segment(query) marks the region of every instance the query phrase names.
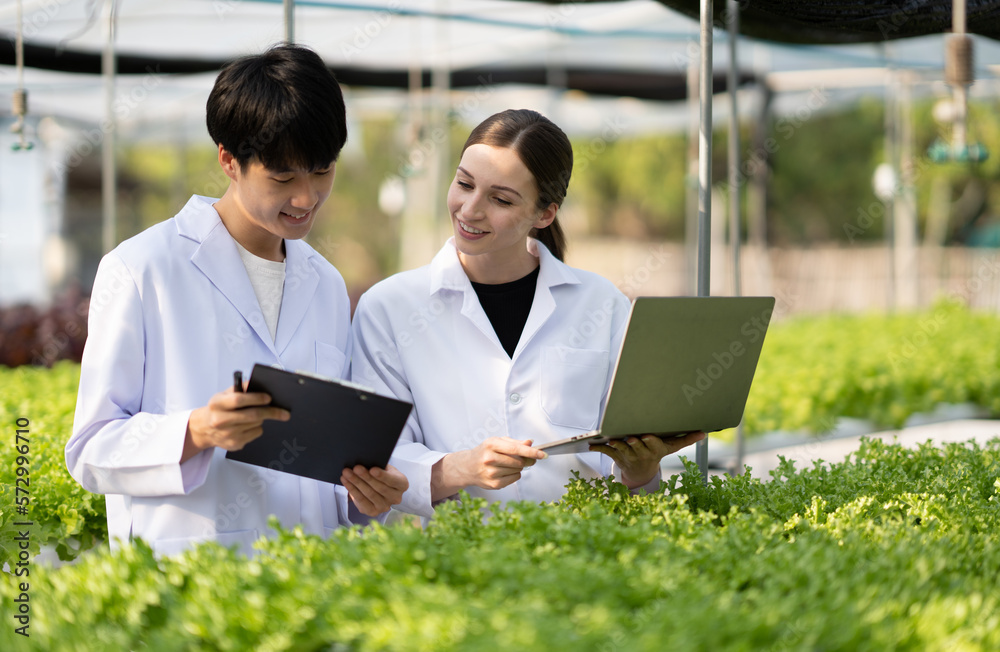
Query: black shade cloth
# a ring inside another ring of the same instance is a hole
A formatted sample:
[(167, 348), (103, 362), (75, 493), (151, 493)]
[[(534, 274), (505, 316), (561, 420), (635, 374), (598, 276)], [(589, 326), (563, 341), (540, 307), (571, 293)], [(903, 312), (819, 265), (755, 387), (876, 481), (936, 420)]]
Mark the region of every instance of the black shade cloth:
[[(561, 71), (564, 88), (596, 95), (666, 101), (682, 100), (687, 97), (686, 72), (671, 65), (661, 72), (570, 66)], [(456, 89), (474, 89), (500, 84), (547, 85), (550, 71), (543, 65), (531, 66), (479, 67), (451, 70), (450, 87)], [(117, 75), (174, 74), (188, 74), (216, 72), (226, 63), (226, 59), (203, 59), (187, 57), (167, 57), (118, 52), (116, 56)], [(25, 42), (24, 47), (26, 67), (64, 72), (99, 75), (101, 71), (101, 53)], [(350, 67), (330, 67), (340, 83), (349, 86), (407, 89), (409, 71), (405, 69), (375, 69)], [(0, 65), (15, 65), (15, 49), (13, 36), (0, 36)], [(713, 77), (713, 93), (726, 91), (726, 75), (722, 72)], [(738, 85), (746, 85), (755, 81), (755, 75), (741, 72)], [(424, 88), (431, 88), (431, 70), (423, 70), (421, 83)]]
[[(952, 0), (740, 0), (740, 34), (776, 42), (826, 44), (871, 43), (952, 31)], [(966, 0), (967, 31), (1000, 41), (1000, 0)], [(700, 14), (700, 0), (657, 0), (665, 6), (698, 21)], [(715, 0), (713, 4), (714, 16), (713, 23), (717, 28), (726, 29), (726, 0)], [(549, 2), (556, 5), (564, 2)]]

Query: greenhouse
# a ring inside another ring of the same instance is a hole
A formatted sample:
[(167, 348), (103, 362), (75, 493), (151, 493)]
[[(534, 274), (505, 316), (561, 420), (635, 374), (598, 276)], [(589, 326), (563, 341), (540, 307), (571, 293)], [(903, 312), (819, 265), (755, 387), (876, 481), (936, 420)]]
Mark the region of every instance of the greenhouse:
[(0, 459), (0, 650), (1000, 650), (1000, 292), (1000, 11), (994, 2), (560, 1), (338, 0), (17, 0), (0, 4)]

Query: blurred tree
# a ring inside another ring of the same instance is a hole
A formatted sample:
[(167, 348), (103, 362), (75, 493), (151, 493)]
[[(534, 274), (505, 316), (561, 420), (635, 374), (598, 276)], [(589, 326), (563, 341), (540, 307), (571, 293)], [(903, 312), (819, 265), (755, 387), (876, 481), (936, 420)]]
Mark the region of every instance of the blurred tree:
[(575, 158), (574, 171), (570, 186), (570, 200), (586, 208), (590, 230), (597, 234), (641, 238), (652, 237), (666, 239), (683, 239), (685, 202), (684, 177), (686, 167), (684, 135), (667, 134), (626, 138), (596, 146), (594, 141), (574, 142)]
[[(872, 188), (872, 172), (884, 159), (884, 125), (882, 100), (867, 98), (845, 108), (828, 108), (773, 119), (769, 127), (768, 239), (772, 245), (791, 246), (848, 241), (845, 224), (857, 222), (862, 211), (874, 220), (855, 240), (879, 241), (885, 233), (880, 204)], [(440, 192), (445, 193), (469, 127), (456, 114), (449, 117), (450, 143), (437, 142), (428, 135), (407, 147), (401, 115), (361, 119), (338, 163), (334, 190), (309, 238), (310, 243), (341, 270), (354, 297), (376, 281), (399, 270), (399, 218), (382, 213), (377, 196), (385, 178), (406, 174), (411, 152), (432, 147), (448, 147), (448, 167)], [(684, 238), (686, 135), (673, 133), (624, 137), (614, 140), (574, 139), (575, 164), (566, 207), (585, 216), (586, 230), (597, 235), (678, 240)], [(985, 228), (994, 224), (1000, 209), (1000, 131), (996, 101), (973, 103), (970, 107), (969, 133), (972, 140), (986, 145), (993, 156), (981, 164), (931, 164), (925, 153), (935, 138), (950, 135), (950, 127), (936, 124), (932, 117), (932, 99), (914, 103), (914, 121), (918, 214), (922, 224), (935, 200), (949, 216), (949, 241), (991, 242)], [(121, 169), (142, 183), (127, 190), (119, 236), (125, 238), (176, 213), (192, 193), (219, 197), (228, 185), (212, 146), (135, 144), (122, 150)], [(717, 184), (727, 187), (727, 133), (722, 129), (713, 136), (713, 176)], [(748, 132), (741, 136), (745, 167), (750, 156)], [(944, 188), (945, 200), (931, 197), (934, 183)]]
[(872, 187), (872, 176), (876, 166), (883, 161), (884, 142), (883, 109), (881, 101), (865, 99), (844, 111), (814, 113), (802, 119), (795, 114), (773, 120), (771, 134), (775, 147), (770, 157), (772, 171), (768, 192), (768, 242), (777, 245), (803, 244), (819, 241), (842, 241), (846, 239), (845, 224), (857, 223), (860, 210), (873, 218), (875, 223), (854, 236), (858, 239), (876, 240), (884, 235), (881, 207)]
[(395, 120), (368, 120), (350, 134), (351, 142), (342, 154), (337, 164), (333, 190), (308, 238), (309, 243), (336, 266), (344, 276), (349, 289), (356, 295), (355, 288), (365, 289), (396, 269), (398, 257), (398, 217), (386, 215), (378, 205), (378, 191), (386, 178), (397, 173), (401, 151)]

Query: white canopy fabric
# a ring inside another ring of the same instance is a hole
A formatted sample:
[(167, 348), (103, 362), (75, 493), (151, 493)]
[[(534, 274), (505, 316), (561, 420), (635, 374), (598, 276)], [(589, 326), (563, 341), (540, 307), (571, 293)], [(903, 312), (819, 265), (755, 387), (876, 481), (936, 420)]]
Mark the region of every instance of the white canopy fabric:
[[(412, 65), (424, 70), (545, 66), (548, 80), (557, 85), (565, 68), (681, 74), (698, 52), (698, 24), (652, 0), (556, 4), (494, 0), (405, 0), (340, 2), (317, 0), (295, 3), (295, 40), (316, 49), (333, 68), (406, 71)], [(263, 49), (284, 37), (282, 0), (120, 0), (117, 4), (116, 53), (172, 60), (183, 58), (216, 62)], [(215, 72), (187, 75), (121, 74), (117, 81), (119, 132), (128, 139), (131, 126), (140, 125), (142, 137), (157, 137), (157, 124), (173, 121), (162, 137), (176, 138), (179, 122), (199, 130), (204, 106)], [(103, 0), (22, 0), (25, 43), (99, 55), (104, 43), (100, 21)], [(746, 70), (784, 71), (883, 67), (887, 51), (881, 45), (825, 46), (781, 45), (748, 40), (740, 64)], [(101, 78), (92, 74), (69, 74), (28, 68), (25, 73), (31, 114), (68, 116), (87, 123), (99, 123), (105, 114)], [(591, 96), (581, 103), (579, 94), (568, 94), (568, 110), (557, 117), (568, 132), (601, 132), (608, 102), (615, 102), (616, 111), (630, 116), (624, 131), (679, 129), (686, 123), (686, 110)], [(491, 85), (486, 78), (483, 88), (467, 88), (481, 99), (471, 121), (519, 100), (546, 103), (538, 108), (556, 110), (555, 102), (567, 94), (548, 92), (538, 86)], [(943, 37), (935, 36), (891, 43), (888, 52), (898, 66), (931, 70), (943, 69)], [(400, 104), (399, 92), (355, 87), (349, 89), (354, 111), (381, 110)], [(17, 79), (11, 66), (0, 66), (0, 116), (7, 112)], [(17, 28), (15, 0), (0, 1), (0, 35), (12, 37)], [(978, 62), (1000, 62), (1000, 44), (985, 38), (976, 38)], [(979, 65), (979, 78), (992, 75), (987, 65)], [(725, 57), (718, 57), (717, 72), (725, 70)], [(724, 45), (725, 34), (717, 31), (717, 45)], [(725, 111), (717, 111), (717, 119), (725, 120)]]

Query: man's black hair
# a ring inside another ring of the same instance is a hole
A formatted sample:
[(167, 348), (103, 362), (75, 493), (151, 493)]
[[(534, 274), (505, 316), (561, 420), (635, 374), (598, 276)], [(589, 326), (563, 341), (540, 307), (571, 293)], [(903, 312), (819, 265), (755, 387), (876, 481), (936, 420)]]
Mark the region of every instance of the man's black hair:
[(242, 169), (255, 158), (270, 170), (322, 169), (337, 159), (347, 139), (345, 107), (341, 87), (316, 52), (304, 47), (285, 44), (272, 47), (262, 54), (243, 57), (226, 64), (217, 78), (207, 103), (207, 125), (210, 136), (232, 154)]

